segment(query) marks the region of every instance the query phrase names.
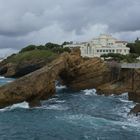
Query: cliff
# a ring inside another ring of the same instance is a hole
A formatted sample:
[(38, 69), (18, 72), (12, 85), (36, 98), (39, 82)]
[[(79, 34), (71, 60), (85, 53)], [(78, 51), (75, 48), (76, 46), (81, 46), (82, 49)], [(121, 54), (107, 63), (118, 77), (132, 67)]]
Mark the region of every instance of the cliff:
[(25, 101), (29, 102), (31, 106), (33, 106), (37, 103), (38, 105), (40, 100), (48, 99), (50, 97), (55, 94), (55, 81), (58, 80), (60, 81), (67, 86), (72, 88), (76, 90), (78, 90), (96, 87), (109, 81), (109, 75), (110, 71), (109, 69), (104, 62), (97, 58), (91, 59), (87, 59), (81, 58), (79, 50), (74, 50), (76, 51), (70, 54), (69, 53), (65, 53), (60, 56), (52, 62), (48, 64), (44, 67), (36, 71), (16, 80), (13, 82), (4, 86), (0, 87), (0, 108), (16, 103), (20, 102)]
[(10, 56), (6, 59), (1, 62), (0, 63), (0, 75), (7, 77), (18, 78), (23, 76), (34, 71), (43, 67), (48, 63), (49, 63), (54, 60), (57, 56), (57, 54), (52, 52), (53, 51), (45, 50), (31, 50), (33, 51), (29, 51), (16, 54)]
[(48, 63), (42, 68), (22, 77), (18, 79), (13, 82), (1, 87), (0, 88), (0, 108), (17, 103), (25, 101), (29, 102), (30, 106), (39, 105), (39, 101), (42, 100), (48, 99), (50, 97), (55, 94), (55, 82), (58, 80), (63, 84), (75, 90), (81, 90), (85, 89), (96, 88), (100, 94), (107, 94), (105, 95), (114, 94), (120, 94), (126, 92), (132, 93), (132, 97), (131, 98), (135, 95), (137, 95), (137, 100), (139, 96), (139, 100), (140, 98), (140, 82), (137, 82), (137, 80), (140, 80), (140, 75), (139, 71), (136, 72), (134, 84), (134, 88), (132, 91), (132, 78), (131, 80), (132, 71), (130, 70), (125, 69), (121, 70), (118, 66), (114, 65), (109, 66), (106, 62), (103, 61), (99, 58), (82, 58), (80, 54), (80, 51), (81, 50), (77, 49), (70, 53), (64, 53), (57, 57), (58, 58), (52, 61), (53, 62)]

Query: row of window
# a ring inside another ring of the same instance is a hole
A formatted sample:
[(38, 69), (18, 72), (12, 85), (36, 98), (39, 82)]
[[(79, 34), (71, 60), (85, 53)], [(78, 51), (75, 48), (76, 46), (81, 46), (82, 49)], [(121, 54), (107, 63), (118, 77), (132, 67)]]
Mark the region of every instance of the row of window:
[(113, 45), (113, 43), (108, 43), (108, 45)]
[[(115, 52), (115, 50), (97, 50), (97, 52), (101, 52), (102, 54), (102, 52), (113, 53)], [(121, 53), (123, 50), (119, 49), (117, 51), (116, 49), (116, 53)], [(127, 50), (124, 50), (124, 51), (126, 54)]]
[(112, 53), (116, 51), (114, 50), (97, 50), (97, 52), (108, 52)]

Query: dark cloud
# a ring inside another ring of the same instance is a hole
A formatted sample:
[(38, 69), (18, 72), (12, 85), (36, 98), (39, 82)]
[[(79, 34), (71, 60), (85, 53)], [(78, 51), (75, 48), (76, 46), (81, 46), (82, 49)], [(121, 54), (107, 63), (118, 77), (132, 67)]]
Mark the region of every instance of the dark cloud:
[(0, 0), (0, 48), (8, 48), (19, 49), (25, 45), (30, 44), (36, 43), (37, 44), (41, 44), (45, 43), (49, 41), (60, 42), (67, 40), (87, 40), (101, 33), (111, 33), (120, 38), (120, 37), (127, 40), (132, 40), (138, 36), (139, 36), (140, 26), (140, 20), (139, 16), (140, 10), (140, 1), (138, 0), (86, 0), (25, 0)]

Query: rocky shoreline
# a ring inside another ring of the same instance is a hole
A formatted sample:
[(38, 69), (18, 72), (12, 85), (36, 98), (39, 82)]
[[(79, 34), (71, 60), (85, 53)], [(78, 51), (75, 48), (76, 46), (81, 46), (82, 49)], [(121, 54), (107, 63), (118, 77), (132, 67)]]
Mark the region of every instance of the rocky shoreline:
[[(47, 64), (38, 70), (35, 69), (35, 71), (28, 74), (18, 79), (13, 82), (8, 84), (1, 87), (0, 88), (0, 108), (1, 108), (17, 103), (25, 101), (29, 102), (30, 106), (32, 107), (38, 105), (40, 105), (40, 100), (44, 100), (49, 98), (55, 94), (55, 81), (57, 80), (61, 82), (61, 84), (66, 85), (66, 86), (75, 90), (80, 90), (87, 89), (96, 88), (98, 93), (101, 94), (109, 95), (113, 93), (114, 94), (120, 94), (126, 92), (132, 93), (133, 92), (132, 97), (136, 95), (138, 100), (140, 96), (140, 83), (138, 82), (135, 83), (135, 90), (136, 91), (132, 91), (131, 86), (131, 71), (126, 69), (120, 70), (119, 74), (114, 73), (114, 69), (117, 67), (111, 67), (105, 62), (99, 58), (94, 58), (90, 59), (86, 58), (82, 58), (80, 54), (80, 51), (77, 49), (70, 53), (65, 53), (60, 55), (58, 58), (51, 62)], [(132, 110), (131, 112), (136, 112)], [(139, 71), (138, 74), (140, 74)]]

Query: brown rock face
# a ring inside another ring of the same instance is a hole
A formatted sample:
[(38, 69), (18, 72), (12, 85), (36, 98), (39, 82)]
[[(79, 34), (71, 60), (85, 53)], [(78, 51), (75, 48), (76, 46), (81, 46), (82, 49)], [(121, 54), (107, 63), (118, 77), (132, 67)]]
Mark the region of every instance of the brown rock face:
[(134, 114), (134, 115), (138, 116), (138, 115), (140, 112), (140, 104), (138, 104), (132, 109), (131, 110), (129, 114), (130, 116), (130, 114)]
[(53, 61), (56, 58), (54, 57), (55, 58), (51, 57), (53, 58), (43, 59), (34, 59), (26, 61), (25, 60), (20, 62), (16, 63), (7, 62), (7, 60), (2, 61), (0, 64), (0, 75), (7, 77), (11, 77), (16, 78), (14, 77), (18, 78), (30, 73), (35, 71), (43, 67), (48, 63)]
[[(135, 75), (134, 76), (133, 78), (132, 75), (132, 70), (130, 69), (121, 69), (119, 73), (118, 72), (118, 76), (116, 80), (115, 78), (114, 81), (111, 77), (112, 80), (111, 81), (97, 87), (98, 91), (102, 94), (102, 93), (105, 94), (109, 95), (110, 94), (121, 94), (125, 92), (129, 92), (130, 97), (134, 99), (137, 95), (137, 98), (139, 95), (139, 102), (140, 100), (140, 89), (139, 91), (140, 87), (140, 73), (137, 72), (137, 70), (134, 70)], [(134, 81), (133, 79), (134, 77)]]
[(106, 64), (98, 58), (91, 59), (87, 59), (81, 58), (80, 54), (78, 50), (74, 50), (71, 54), (67, 53), (63, 54), (51, 63), (40, 69), (21, 78), (7, 85), (0, 87), (0, 108), (16, 103), (22, 102), (25, 101), (29, 102), (31, 106), (35, 106), (37, 103), (39, 106), (39, 101), (42, 100), (47, 99), (53, 95), (55, 94), (55, 81), (59, 79), (61, 79), (60, 81), (67, 86), (72, 88), (76, 90), (78, 90), (90, 88), (94, 88), (109, 81), (110, 77), (110, 71)]
[[(5, 106), (24, 101), (28, 101), (30, 104), (34, 104), (31, 102), (37, 102), (37, 100), (44, 99), (46, 99), (50, 97), (54, 94), (55, 94), (55, 80), (57, 72), (58, 71), (64, 68), (64, 62), (60, 60), (58, 63), (54, 62), (52, 66), (48, 66), (41, 69), (35, 72), (21, 78), (12, 83), (11, 83), (0, 88), (0, 107), (5, 107)], [(56, 66), (59, 65), (59, 67)]]
[(105, 63), (98, 58), (93, 58), (95, 59), (83, 60), (82, 61), (82, 62), (78, 64), (77, 63), (69, 69), (68, 70), (64, 76), (62, 75), (62, 79), (64, 80), (65, 84), (71, 88), (78, 90), (90, 88), (95, 88), (100, 85), (106, 83), (110, 78), (110, 71)]

